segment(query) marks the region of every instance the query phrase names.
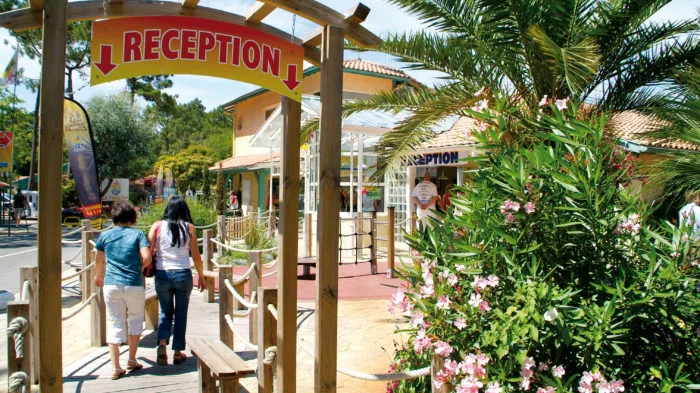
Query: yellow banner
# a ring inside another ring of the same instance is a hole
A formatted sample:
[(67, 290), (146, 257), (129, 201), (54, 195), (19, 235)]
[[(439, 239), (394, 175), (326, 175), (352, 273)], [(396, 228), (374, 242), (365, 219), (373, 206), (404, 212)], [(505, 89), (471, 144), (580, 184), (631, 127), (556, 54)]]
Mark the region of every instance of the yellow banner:
[(92, 52), (91, 85), (138, 76), (168, 74), (189, 74), (219, 77), (251, 83), (279, 93), (297, 101), (301, 101), (303, 48), (280, 38), (240, 25), (206, 19), (178, 16), (119, 18), (95, 21), (92, 28)]
[(13, 132), (0, 132), (0, 172), (13, 172)]

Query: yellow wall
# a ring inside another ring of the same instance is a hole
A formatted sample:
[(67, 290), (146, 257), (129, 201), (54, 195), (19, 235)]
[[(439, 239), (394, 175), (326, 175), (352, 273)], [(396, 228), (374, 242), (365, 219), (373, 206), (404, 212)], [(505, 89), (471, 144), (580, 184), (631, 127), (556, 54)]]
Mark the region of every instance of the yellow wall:
[[(242, 175), (242, 183), (247, 180), (249, 180), (251, 185), (250, 192), (249, 200), (247, 204), (250, 208), (257, 208), (257, 193), (258, 189), (257, 180), (254, 172), (243, 172)], [(246, 200), (246, 196), (242, 194), (242, 199), (241, 204)]]

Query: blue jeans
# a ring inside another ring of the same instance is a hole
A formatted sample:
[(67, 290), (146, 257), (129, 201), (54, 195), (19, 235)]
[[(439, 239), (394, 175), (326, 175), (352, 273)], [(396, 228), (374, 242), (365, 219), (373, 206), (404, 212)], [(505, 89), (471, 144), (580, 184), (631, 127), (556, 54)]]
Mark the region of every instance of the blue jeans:
[(164, 339), (168, 344), (174, 318), (174, 323), (172, 349), (176, 351), (181, 351), (185, 349), (185, 338), (189, 300), (193, 287), (193, 280), (191, 270), (157, 270), (155, 276), (155, 287), (161, 310), (158, 327), (157, 338), (159, 343)]

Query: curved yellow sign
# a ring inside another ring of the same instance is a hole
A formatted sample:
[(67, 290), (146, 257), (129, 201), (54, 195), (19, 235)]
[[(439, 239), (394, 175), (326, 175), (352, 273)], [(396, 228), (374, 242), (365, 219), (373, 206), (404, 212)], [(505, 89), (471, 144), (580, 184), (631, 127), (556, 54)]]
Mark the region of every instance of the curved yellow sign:
[(269, 34), (240, 25), (206, 19), (176, 16), (122, 18), (94, 21), (92, 29), (92, 52), (91, 85), (138, 76), (166, 74), (189, 74), (219, 77), (251, 83), (276, 92), (301, 102), (303, 48)]

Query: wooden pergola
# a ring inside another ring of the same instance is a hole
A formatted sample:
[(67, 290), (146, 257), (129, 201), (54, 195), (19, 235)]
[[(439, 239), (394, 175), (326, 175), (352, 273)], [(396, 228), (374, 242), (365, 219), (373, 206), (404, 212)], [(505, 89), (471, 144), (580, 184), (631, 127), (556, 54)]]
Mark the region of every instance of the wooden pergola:
[[(380, 39), (361, 25), (370, 9), (360, 4), (343, 14), (313, 0), (259, 0), (243, 16), (197, 5), (199, 0), (183, 0), (179, 3), (141, 0), (99, 0), (72, 2), (57, 0), (30, 0), (27, 8), (0, 13), (0, 27), (16, 31), (43, 28), (43, 42), (40, 107), (39, 226), (38, 242), (40, 387), (42, 392), (62, 392), (61, 267), (61, 199), (55, 197), (61, 193), (61, 181), (64, 79), (67, 22), (134, 16), (153, 16), (172, 15), (196, 17), (223, 21), (262, 31), (303, 46), (305, 60), (321, 68), (321, 92), (319, 196), (317, 243), (318, 266), (317, 271), (315, 370), (315, 392), (336, 392), (337, 342), (338, 246), (339, 215), (340, 158), (343, 47), (345, 39), (367, 49), (379, 45)], [(283, 97), (282, 110), (284, 117), (280, 197), (278, 295), (277, 365), (278, 387), (279, 392), (296, 392), (296, 387), (297, 233), (301, 107), (299, 102)], [(277, 8), (296, 14), (319, 25), (317, 29), (304, 39), (292, 37), (287, 33), (263, 23), (264, 19)]]

